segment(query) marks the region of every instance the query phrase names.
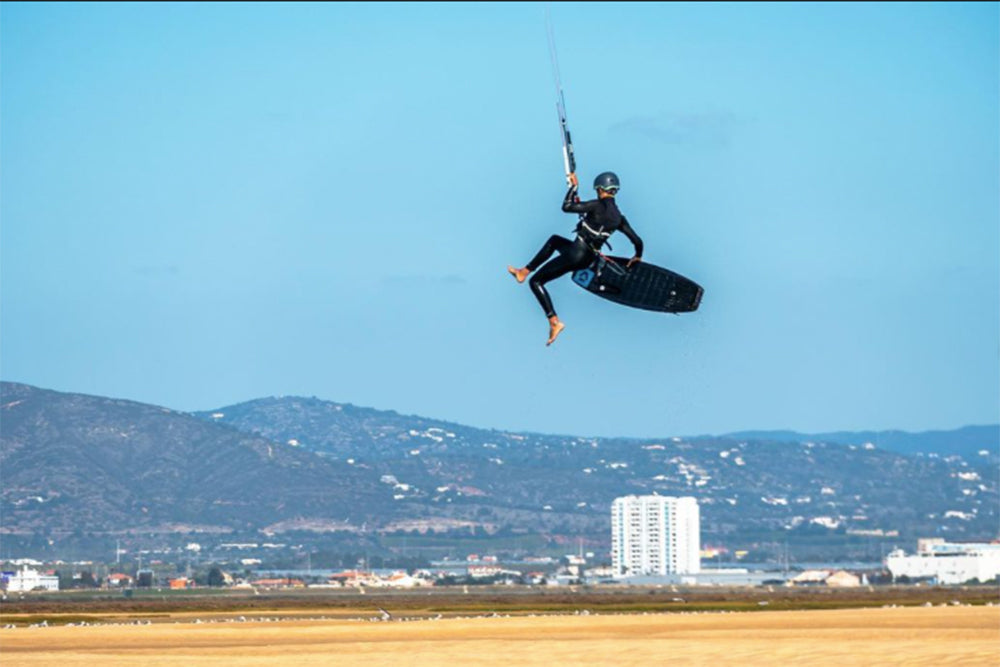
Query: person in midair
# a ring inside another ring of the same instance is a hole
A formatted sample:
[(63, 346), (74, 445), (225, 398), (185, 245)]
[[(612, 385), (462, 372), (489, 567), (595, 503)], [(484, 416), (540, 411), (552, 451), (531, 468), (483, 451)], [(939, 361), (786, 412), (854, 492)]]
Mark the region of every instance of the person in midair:
[[(545, 285), (549, 281), (590, 265), (610, 236), (616, 231), (623, 232), (633, 245), (635, 250), (634, 256), (628, 261), (628, 267), (641, 260), (643, 252), (643, 242), (617, 207), (615, 197), (620, 187), (619, 178), (612, 172), (603, 172), (595, 178), (594, 185), (598, 199), (580, 202), (576, 173), (571, 173), (568, 178), (570, 185), (562, 204), (563, 212), (579, 214), (580, 218), (575, 230), (577, 236), (573, 241), (558, 235), (552, 235), (526, 266), (518, 269), (508, 265), (508, 271), (521, 284), (534, 272), (528, 283), (549, 320), (549, 337), (546, 345), (551, 345), (565, 327), (557, 316)], [(560, 255), (550, 260), (554, 252)]]

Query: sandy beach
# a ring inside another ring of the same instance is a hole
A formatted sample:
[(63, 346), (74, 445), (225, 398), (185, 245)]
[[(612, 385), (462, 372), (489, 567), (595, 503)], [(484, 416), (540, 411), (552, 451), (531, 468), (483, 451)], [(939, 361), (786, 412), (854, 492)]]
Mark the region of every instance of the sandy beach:
[(22, 627), (0, 630), (0, 656), (5, 667), (99, 665), (108, 667), (140, 664), (149, 666), (200, 665), (362, 665), (371, 666), (510, 665), (546, 667), (561, 665), (840, 665), (1000, 665), (1000, 606), (938, 606), (783, 612), (483, 617), (383, 621), (312, 619), (259, 621), (228, 618), (202, 622), (189, 619), (140, 625)]

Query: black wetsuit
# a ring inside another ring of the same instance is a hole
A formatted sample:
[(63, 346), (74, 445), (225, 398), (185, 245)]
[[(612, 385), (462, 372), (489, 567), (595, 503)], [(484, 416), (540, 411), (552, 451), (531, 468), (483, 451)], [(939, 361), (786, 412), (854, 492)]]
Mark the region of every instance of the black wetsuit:
[[(552, 235), (526, 267), (532, 271), (538, 270), (529, 280), (530, 287), (548, 317), (553, 317), (555, 313), (550, 297), (544, 286), (547, 282), (571, 272), (589, 266), (612, 233), (622, 231), (635, 247), (635, 256), (642, 257), (643, 242), (630, 226), (625, 216), (621, 214), (613, 197), (580, 202), (576, 196), (576, 188), (572, 187), (567, 193), (562, 205), (562, 211), (580, 214), (581, 218), (576, 228), (576, 237), (573, 241), (557, 235)], [(546, 263), (554, 252), (558, 252), (559, 256)]]

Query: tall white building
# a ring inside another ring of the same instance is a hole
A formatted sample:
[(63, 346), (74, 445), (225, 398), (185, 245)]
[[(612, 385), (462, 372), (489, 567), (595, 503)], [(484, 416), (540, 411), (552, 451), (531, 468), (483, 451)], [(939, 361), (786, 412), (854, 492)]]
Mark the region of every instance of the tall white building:
[(612, 568), (616, 577), (649, 575), (694, 574), (700, 572), (700, 512), (696, 499), (692, 497), (634, 496), (616, 498), (612, 505)]

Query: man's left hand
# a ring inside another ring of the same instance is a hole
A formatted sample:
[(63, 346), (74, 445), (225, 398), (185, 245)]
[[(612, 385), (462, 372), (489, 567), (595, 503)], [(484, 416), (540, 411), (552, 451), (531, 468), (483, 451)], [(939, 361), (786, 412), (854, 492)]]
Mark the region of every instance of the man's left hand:
[(627, 264), (626, 268), (630, 268), (635, 264), (642, 261), (642, 258), (639, 256), (635, 256), (629, 260)]

